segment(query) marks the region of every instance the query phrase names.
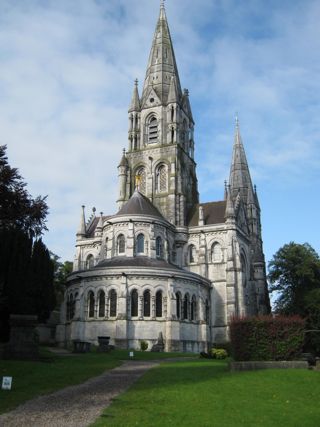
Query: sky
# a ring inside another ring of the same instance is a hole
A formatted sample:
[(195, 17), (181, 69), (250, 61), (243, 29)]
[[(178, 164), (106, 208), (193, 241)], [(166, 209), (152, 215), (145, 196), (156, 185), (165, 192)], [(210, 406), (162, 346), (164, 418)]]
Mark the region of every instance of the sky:
[[(182, 86), (188, 88), (195, 122), (195, 144), (200, 202), (214, 201), (223, 199), (224, 181), (229, 177), (234, 131), (234, 118), (238, 113), (241, 133), (253, 181), (256, 185), (262, 212), (262, 227), (265, 253), (267, 263), (279, 248), (287, 242), (310, 243), (319, 253), (320, 165), (320, 1), (311, 0), (166, 0), (166, 10)], [(128, 110), (135, 78), (143, 82), (152, 39), (159, 13), (159, 0), (0, 0), (0, 145), (6, 144), (9, 162), (12, 167), (18, 167), (33, 197), (48, 195), (47, 201), (50, 209), (44, 241), (50, 249), (64, 260), (73, 260), (76, 233), (80, 219), (81, 205), (85, 205), (88, 218), (93, 207), (107, 215), (116, 213), (117, 185), (117, 168), (123, 148), (127, 148)]]

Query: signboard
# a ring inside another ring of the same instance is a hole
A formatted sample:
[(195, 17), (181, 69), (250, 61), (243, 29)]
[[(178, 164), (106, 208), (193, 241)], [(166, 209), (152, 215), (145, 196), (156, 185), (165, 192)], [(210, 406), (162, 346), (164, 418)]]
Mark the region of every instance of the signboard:
[(129, 354), (130, 358), (133, 358), (134, 356), (134, 352), (132, 351), (131, 350)]
[(12, 377), (3, 377), (2, 382), (2, 389), (5, 390), (11, 390), (12, 382)]

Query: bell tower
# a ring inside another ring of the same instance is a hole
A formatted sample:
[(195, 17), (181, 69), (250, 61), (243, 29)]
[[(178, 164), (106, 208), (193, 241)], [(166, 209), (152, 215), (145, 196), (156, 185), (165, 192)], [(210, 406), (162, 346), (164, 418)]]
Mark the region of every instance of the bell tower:
[(194, 204), (198, 203), (198, 194), (196, 172), (196, 164), (194, 160), (194, 123), (189, 100), (189, 93), (186, 88), (182, 91), (171, 38), (163, 2), (161, 3), (159, 16), (154, 35), (141, 96), (139, 96), (138, 81), (135, 81), (132, 98), (129, 110), (128, 150), (122, 160), (122, 164), (126, 163), (126, 169), (121, 170), (121, 204), (130, 198), (135, 189), (136, 176), (139, 176), (139, 189), (161, 212), (166, 219), (177, 226), (185, 226), (187, 214)]

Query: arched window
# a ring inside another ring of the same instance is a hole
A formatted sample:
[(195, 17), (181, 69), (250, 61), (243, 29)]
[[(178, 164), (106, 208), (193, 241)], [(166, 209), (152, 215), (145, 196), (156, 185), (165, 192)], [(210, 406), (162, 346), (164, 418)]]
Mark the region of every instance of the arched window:
[(188, 249), (188, 263), (190, 264), (195, 262), (196, 256), (196, 250), (194, 245), (190, 245)]
[(189, 317), (189, 311), (190, 301), (189, 294), (187, 293), (184, 298), (183, 307), (183, 319), (188, 319)]
[(163, 258), (163, 244), (162, 239), (159, 235), (156, 239), (156, 254), (157, 258)]
[(196, 311), (197, 307), (196, 302), (196, 296), (194, 295), (192, 296), (191, 307), (191, 321), (196, 320), (197, 315)]
[(152, 116), (149, 120), (147, 129), (148, 137), (148, 143), (156, 143), (158, 140), (158, 124), (157, 120), (155, 116)]
[(222, 251), (220, 243), (214, 242), (211, 248), (211, 256), (212, 262), (221, 262), (222, 260)]
[(107, 256), (108, 252), (108, 237), (106, 237), (105, 242), (105, 253)]
[(150, 292), (151, 291), (147, 290), (143, 293), (143, 313), (144, 317), (150, 317)]
[(159, 192), (166, 192), (167, 190), (167, 169), (166, 165), (161, 165), (157, 168), (156, 173), (156, 191)]
[(136, 250), (137, 254), (143, 254), (145, 250), (145, 245), (144, 236), (142, 233), (137, 236), (136, 245)]
[(157, 291), (156, 296), (156, 317), (162, 317), (162, 291)]
[(95, 305), (95, 299), (93, 291), (89, 291), (88, 296), (88, 316), (89, 318), (93, 318), (94, 317)]
[(92, 254), (89, 254), (86, 259), (86, 269), (90, 269), (91, 268), (94, 266), (94, 258)]
[(176, 293), (176, 313), (177, 319), (180, 319), (181, 317), (181, 297), (180, 293)]
[(98, 299), (98, 316), (101, 317), (105, 317), (105, 293), (104, 291), (100, 291)]
[(118, 255), (121, 254), (125, 253), (125, 236), (122, 234), (120, 234), (117, 239), (117, 251)]
[(115, 290), (113, 288), (109, 293), (109, 313), (110, 317), (116, 317), (117, 313), (117, 294)]
[(131, 316), (133, 317), (138, 316), (138, 294), (137, 290), (133, 290), (131, 293)]
[(136, 176), (136, 182), (135, 184), (139, 191), (144, 194), (146, 193), (146, 171), (144, 167), (140, 167), (136, 172), (135, 178)]

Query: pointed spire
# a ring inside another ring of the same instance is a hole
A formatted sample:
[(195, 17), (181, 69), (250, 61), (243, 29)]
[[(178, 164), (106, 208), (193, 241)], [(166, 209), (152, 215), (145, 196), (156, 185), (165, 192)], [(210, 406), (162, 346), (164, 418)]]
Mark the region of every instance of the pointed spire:
[(231, 192), (233, 199), (237, 196), (239, 190), (244, 202), (247, 203), (248, 191), (250, 188), (252, 192), (252, 184), (248, 165), (243, 144), (240, 133), (238, 116), (236, 116), (235, 129), (235, 133), (233, 150), (231, 167), (230, 172), (230, 176), (229, 180)]
[(179, 98), (177, 86), (176, 79), (177, 78), (173, 75), (171, 78), (171, 80), (169, 90), (167, 103), (175, 103), (179, 102)]
[(126, 155), (126, 151), (124, 147), (123, 149), (123, 154), (120, 162), (118, 166), (118, 168), (120, 167), (124, 167), (122, 166), (127, 167), (128, 165), (128, 161)]
[(86, 206), (82, 205), (82, 209), (81, 214), (79, 228), (77, 234), (78, 237), (83, 236), (83, 238), (86, 234), (86, 230), (85, 213), (85, 207)]
[(98, 223), (96, 227), (96, 230), (101, 230), (103, 226), (103, 212), (100, 212), (100, 215)]
[(141, 106), (140, 101), (138, 89), (138, 79), (135, 79), (135, 81), (132, 98), (130, 106), (128, 112), (139, 111), (141, 110)]
[(144, 104), (152, 87), (160, 99), (162, 103), (166, 103), (169, 91), (170, 84), (172, 75), (176, 77), (176, 83), (178, 95), (182, 95), (178, 72), (171, 38), (163, 1), (160, 5), (160, 12), (154, 35), (151, 49), (149, 57), (143, 90), (142, 101), (142, 105)]
[(225, 219), (231, 221), (235, 219), (235, 212), (234, 205), (232, 199), (230, 185), (228, 187), (227, 193), (226, 204)]

